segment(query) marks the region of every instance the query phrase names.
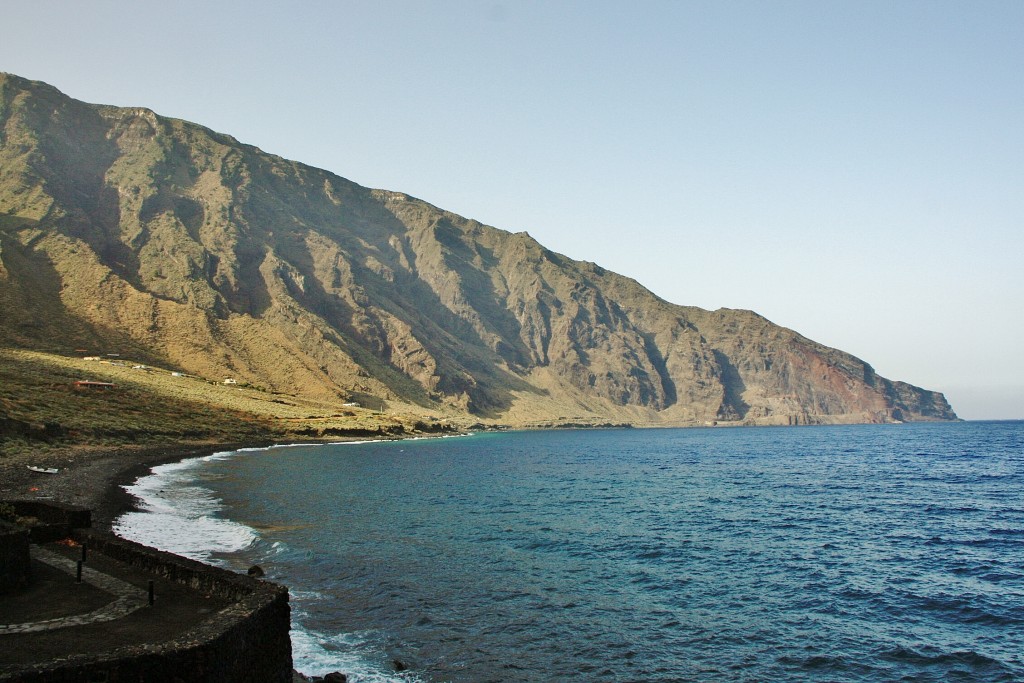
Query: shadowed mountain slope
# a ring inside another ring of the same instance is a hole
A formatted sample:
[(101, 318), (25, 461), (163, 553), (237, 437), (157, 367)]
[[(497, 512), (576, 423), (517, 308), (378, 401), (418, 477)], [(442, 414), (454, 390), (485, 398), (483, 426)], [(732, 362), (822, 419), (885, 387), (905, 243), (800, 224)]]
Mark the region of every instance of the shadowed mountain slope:
[(518, 425), (612, 421), (644, 425), (708, 423), (789, 424), (957, 418), (941, 394), (879, 377), (868, 364), (843, 352), (820, 345), (746, 310), (704, 310), (667, 303), (629, 278), (553, 253), (524, 233), (512, 234), (450, 213), (399, 192), (368, 189), (328, 172), (283, 159), (194, 124), (158, 116), (148, 109), (99, 106), (76, 101), (45, 84), (0, 74), (0, 339), (9, 346), (47, 350), (80, 348), (114, 351), (209, 378), (229, 377), (278, 392), (342, 401), (373, 401)]

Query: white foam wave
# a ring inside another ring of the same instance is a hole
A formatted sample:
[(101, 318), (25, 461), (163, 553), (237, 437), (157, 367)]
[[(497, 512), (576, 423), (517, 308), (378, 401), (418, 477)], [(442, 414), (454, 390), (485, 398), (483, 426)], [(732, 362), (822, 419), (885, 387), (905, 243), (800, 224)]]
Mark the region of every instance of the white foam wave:
[(308, 676), (321, 676), (337, 671), (345, 674), (352, 683), (412, 683), (423, 680), (411, 672), (398, 673), (386, 670), (380, 662), (386, 661), (385, 654), (377, 643), (378, 639), (372, 632), (360, 632), (329, 635), (294, 627), (291, 632), (293, 668)]
[[(139, 501), (140, 510), (125, 513), (113, 523), (113, 531), (121, 537), (212, 564), (223, 564), (212, 555), (250, 550), (260, 539), (256, 530), (241, 523), (214, 516), (223, 509), (223, 504), (211, 490), (197, 483), (196, 469), (208, 462), (230, 458), (240, 453), (269, 450), (265, 448), (245, 448), (158, 466), (124, 489)], [(385, 668), (386, 655), (371, 632), (327, 635), (303, 628), (299, 621), (304, 614), (297, 604), (319, 601), (325, 597), (317, 591), (290, 590), (295, 606), (291, 633), (294, 668), (308, 676), (321, 676), (334, 671), (344, 672), (352, 683), (415, 683), (422, 680), (411, 672), (396, 673)], [(270, 545), (272, 556), (284, 552), (288, 547), (280, 541)], [(336, 445), (357, 445), (376, 441), (346, 441)], [(279, 444), (268, 448), (307, 446), (313, 444)]]
[(320, 445), (338, 446), (341, 445), (350, 445), (354, 446), (367, 444), (384, 443), (400, 443), (406, 441), (412, 441), (442, 439), (462, 438), (475, 435), (472, 431), (467, 433), (438, 435), (393, 438), (373, 439), (350, 440), (334, 442), (328, 442)]
[(149, 474), (124, 489), (140, 501), (140, 510), (126, 513), (114, 522), (113, 531), (119, 536), (201, 561), (211, 562), (213, 553), (237, 552), (251, 548), (260, 538), (255, 530), (243, 524), (214, 516), (223, 506), (212, 491), (196, 483), (194, 470), (203, 463), (232, 457), (233, 452), (212, 455), (154, 467)]
[(394, 439), (366, 439), (364, 440), (351, 440), (325, 443), (324, 445), (336, 446), (343, 445), (362, 445), (366, 444), (390, 442), (397, 441)]

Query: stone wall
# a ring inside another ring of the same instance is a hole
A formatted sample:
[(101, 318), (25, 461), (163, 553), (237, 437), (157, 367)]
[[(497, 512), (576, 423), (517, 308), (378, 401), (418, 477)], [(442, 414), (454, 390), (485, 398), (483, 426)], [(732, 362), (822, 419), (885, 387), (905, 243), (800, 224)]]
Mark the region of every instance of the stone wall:
[(24, 588), (27, 584), (30, 576), (29, 541), (29, 534), (27, 530), (10, 523), (0, 520), (0, 594)]
[(265, 593), (270, 590), (288, 592), (284, 588), (268, 582), (255, 580), (251, 577), (136, 543), (110, 534), (87, 529), (74, 531), (71, 537), (78, 542), (87, 544), (90, 552), (96, 551), (129, 566), (197, 591), (234, 601), (249, 599), (256, 592)]
[(103, 554), (137, 569), (203, 592), (229, 599), (232, 603), (178, 638), (158, 644), (124, 647), (98, 654), (73, 654), (17, 672), (12, 679), (24, 683), (128, 682), (167, 683), (289, 683), (293, 680), (290, 637), (290, 613), (287, 588), (88, 529), (72, 531), (72, 539), (88, 545), (89, 551)]
[(55, 541), (70, 536), (74, 529), (91, 527), (91, 511), (87, 508), (50, 501), (28, 500), (9, 500), (4, 502), (12, 506), (16, 514), (22, 517), (33, 518), (38, 521), (33, 523), (30, 532), (30, 538), (32, 543), (43, 543)]

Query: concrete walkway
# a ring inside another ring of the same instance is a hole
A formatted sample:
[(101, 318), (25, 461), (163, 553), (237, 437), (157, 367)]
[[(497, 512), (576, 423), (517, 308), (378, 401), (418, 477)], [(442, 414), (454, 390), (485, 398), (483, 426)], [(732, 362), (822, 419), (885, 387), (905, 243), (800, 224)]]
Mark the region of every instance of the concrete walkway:
[[(114, 596), (115, 600), (99, 609), (83, 614), (27, 623), (0, 625), (0, 635), (32, 633), (114, 620), (121, 618), (147, 605), (149, 593), (126, 582), (93, 569), (83, 566), (82, 571), (82, 581), (90, 584)], [(31, 549), (32, 558), (74, 576), (77, 574), (77, 561), (34, 545)]]

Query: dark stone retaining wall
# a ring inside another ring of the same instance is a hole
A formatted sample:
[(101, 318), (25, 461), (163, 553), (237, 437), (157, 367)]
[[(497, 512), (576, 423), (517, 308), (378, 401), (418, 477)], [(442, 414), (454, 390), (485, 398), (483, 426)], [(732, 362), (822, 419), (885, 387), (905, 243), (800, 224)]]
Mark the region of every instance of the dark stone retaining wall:
[(190, 588), (198, 592), (213, 595), (233, 601), (245, 601), (255, 594), (279, 591), (287, 597), (287, 590), (282, 587), (241, 574), (145, 546), (110, 534), (87, 529), (75, 531), (72, 536), (77, 542), (87, 544), (90, 552), (96, 551), (129, 566)]
[(43, 543), (52, 542), (70, 536), (74, 529), (91, 527), (91, 511), (87, 508), (50, 501), (28, 500), (9, 500), (4, 502), (12, 506), (19, 516), (36, 518), (38, 522), (31, 527), (30, 534), (31, 543)]
[(29, 535), (28, 531), (10, 523), (0, 520), (0, 594), (24, 588), (28, 582), (30, 574)]
[(88, 529), (79, 529), (70, 534), (76, 541), (87, 544), (90, 552), (98, 552), (138, 569), (206, 593), (230, 599), (233, 603), (178, 638), (160, 644), (123, 647), (101, 654), (74, 654), (15, 673), (11, 679), (0, 675), (0, 680), (12, 680), (24, 683), (119, 683), (134, 682), (159, 683), (292, 683), (289, 594), (286, 588)]

